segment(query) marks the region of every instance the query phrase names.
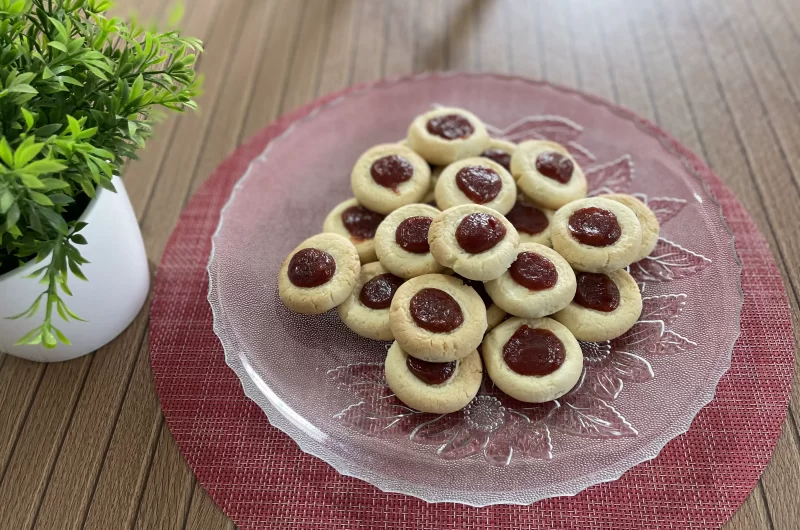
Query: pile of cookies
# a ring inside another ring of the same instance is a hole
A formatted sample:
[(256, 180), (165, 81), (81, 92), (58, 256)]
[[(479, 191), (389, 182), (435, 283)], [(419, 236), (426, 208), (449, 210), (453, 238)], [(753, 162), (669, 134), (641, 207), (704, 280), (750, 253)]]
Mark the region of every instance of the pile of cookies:
[(356, 162), (350, 178), (354, 197), (336, 206), (325, 219), (322, 233), (305, 240), (283, 261), (278, 282), (281, 297), (288, 308), (301, 313), (318, 314), (336, 307), (343, 323), (359, 335), (378, 340), (393, 340), (385, 362), (386, 381), (400, 400), (423, 412), (447, 413), (459, 410), (472, 400), (481, 385), (484, 366), (497, 388), (524, 402), (546, 402), (567, 393), (581, 377), (583, 359), (579, 341), (605, 341), (622, 335), (638, 320), (642, 307), (641, 292), (625, 268), (652, 252), (660, 229), (654, 213), (630, 195), (610, 195), (588, 198), (585, 174), (563, 145), (547, 141), (527, 141), (518, 145), (490, 138), (483, 123), (474, 114), (459, 108), (439, 108), (415, 118), (404, 141), (369, 148)]

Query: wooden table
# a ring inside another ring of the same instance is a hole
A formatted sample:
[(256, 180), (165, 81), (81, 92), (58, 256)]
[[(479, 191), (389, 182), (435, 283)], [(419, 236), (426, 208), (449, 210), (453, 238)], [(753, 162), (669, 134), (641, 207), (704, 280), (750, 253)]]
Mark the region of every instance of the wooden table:
[[(540, 0), (187, 0), (185, 33), (200, 37), (207, 47), (198, 64), (206, 79), (200, 113), (172, 119), (160, 126), (140, 161), (129, 165), (124, 176), (140, 222), (154, 272), (182, 206), (221, 160), (242, 141), (281, 115), (319, 96), (355, 83), (427, 70), (491, 71), (540, 78), (583, 89), (624, 105), (658, 123), (707, 160), (735, 192), (767, 238), (783, 274), (792, 307), (796, 340), (800, 333), (800, 97), (800, 6), (796, 0)], [(0, 354), (0, 527), (4, 529), (233, 528), (232, 524), (213, 504), (182, 459), (163, 420), (149, 371), (148, 306), (119, 338), (93, 355), (62, 364), (41, 365)], [(796, 529), (800, 523), (800, 460), (798, 433), (800, 402), (796, 385), (789, 415), (772, 461), (755, 490), (725, 529)], [(136, 8), (143, 19), (164, 19), (163, 0), (121, 0), (118, 12)]]

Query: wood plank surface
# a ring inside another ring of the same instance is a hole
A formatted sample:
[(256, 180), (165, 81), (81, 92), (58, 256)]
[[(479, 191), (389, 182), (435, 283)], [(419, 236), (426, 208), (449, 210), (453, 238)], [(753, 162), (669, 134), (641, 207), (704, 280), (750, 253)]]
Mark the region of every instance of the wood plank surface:
[[(173, 117), (156, 128), (156, 135), (138, 161), (125, 168), (126, 185), (137, 212), (154, 273), (171, 231), (189, 197), (234, 147), (276, 118), (324, 94), (360, 82), (430, 70), (456, 70), (507, 73), (545, 79), (591, 92), (626, 106), (655, 121), (703, 157), (722, 176), (753, 217), (769, 243), (783, 275), (792, 310), (796, 344), (800, 335), (800, 5), (794, 0), (422, 0), (186, 0), (185, 32), (204, 39), (206, 49), (198, 66), (206, 79), (199, 113)], [(183, 460), (163, 420), (150, 373), (147, 334), (149, 303), (131, 326), (115, 341), (90, 356), (57, 365), (41, 365), (0, 354), (0, 529), (94, 529), (233, 529), (233, 524), (211, 501)], [(795, 385), (789, 415), (771, 463), (745, 504), (724, 527), (729, 530), (792, 530), (800, 528), (800, 392)], [(158, 0), (118, 0), (116, 10), (123, 15), (135, 8), (143, 19), (164, 19), (167, 8)]]

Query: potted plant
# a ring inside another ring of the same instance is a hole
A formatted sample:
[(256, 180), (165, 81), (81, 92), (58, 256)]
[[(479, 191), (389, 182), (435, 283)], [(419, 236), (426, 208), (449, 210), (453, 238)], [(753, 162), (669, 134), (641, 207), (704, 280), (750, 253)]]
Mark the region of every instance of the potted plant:
[(65, 360), (91, 352), (117, 336), (139, 312), (149, 290), (149, 272), (138, 223), (118, 175), (124, 163), (143, 147), (160, 108), (178, 111), (193, 107), (200, 86), (194, 71), (195, 53), (201, 51), (200, 40), (181, 36), (177, 30), (159, 31), (105, 16), (109, 0), (0, 0), (0, 352), (43, 361)]

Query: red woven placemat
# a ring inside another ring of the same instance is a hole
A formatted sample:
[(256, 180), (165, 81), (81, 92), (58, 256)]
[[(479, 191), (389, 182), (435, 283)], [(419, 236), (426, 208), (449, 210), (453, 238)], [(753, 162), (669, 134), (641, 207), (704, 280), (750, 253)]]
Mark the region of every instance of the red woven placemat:
[(715, 400), (701, 411), (687, 433), (670, 442), (656, 459), (633, 468), (615, 482), (595, 486), (574, 497), (549, 499), (529, 506), (495, 506), (476, 508), (452, 504), (430, 504), (409, 496), (384, 493), (363, 481), (340, 475), (323, 461), (303, 453), (290, 438), (270, 425), (260, 408), (244, 396), (239, 380), (226, 365), (221, 345), (213, 332), (211, 309), (206, 299), (208, 284), (206, 266), (220, 213), (232, 189), (253, 158), (294, 121), (341, 94), (335, 94), (292, 113), (262, 131), (223, 162), (188, 205), (170, 239), (158, 272), (150, 321), (151, 362), (157, 390), (169, 427), (184, 457), (210, 495), (240, 528), (378, 529), (433, 528), (466, 529), (578, 528), (639, 529), (673, 528), (694, 529), (717, 528), (733, 514), (749, 494), (773, 452), (787, 410), (794, 360), (790, 314), (781, 278), (767, 244), (746, 212), (716, 175), (692, 153), (651, 124), (631, 114), (631, 118), (660, 135), (680, 152), (703, 178), (719, 201), (736, 239), (736, 249), (743, 263), (742, 278), (744, 297), (741, 335), (733, 352), (731, 369), (719, 384)]

